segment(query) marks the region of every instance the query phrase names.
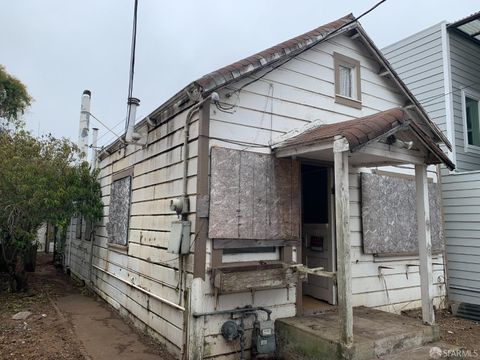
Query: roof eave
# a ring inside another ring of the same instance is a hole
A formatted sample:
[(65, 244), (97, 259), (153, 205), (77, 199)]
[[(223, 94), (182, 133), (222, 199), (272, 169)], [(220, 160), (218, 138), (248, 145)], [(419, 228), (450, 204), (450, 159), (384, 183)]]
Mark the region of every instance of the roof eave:
[(420, 116), (424, 119), (431, 129), (436, 136), (438, 140), (444, 143), (451, 152), (452, 146), (449, 140), (438, 127), (436, 124), (431, 121), (427, 114), (425, 110), (411, 92), (395, 71), (388, 61), (367, 34), (360, 24), (357, 21), (357, 27), (356, 29), (359, 33), (362, 39), (367, 43), (371, 50), (375, 53), (382, 64), (392, 75), (393, 79), (402, 90), (409, 100), (415, 107)]

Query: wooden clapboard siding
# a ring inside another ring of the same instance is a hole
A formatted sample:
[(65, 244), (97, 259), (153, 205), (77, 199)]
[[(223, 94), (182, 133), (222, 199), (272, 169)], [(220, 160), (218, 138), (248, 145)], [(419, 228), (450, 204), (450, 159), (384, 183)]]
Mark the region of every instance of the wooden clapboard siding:
[(452, 138), (447, 122), (451, 122), (449, 111), (449, 104), (446, 104), (447, 94), (450, 90), (446, 78), (449, 70), (446, 68), (444, 56), (447, 47), (446, 38), (442, 35), (445, 31), (445, 23), (439, 23), (382, 49), (382, 51), (397, 73), (412, 93), (422, 105), (427, 112), (431, 120), (436, 123), (446, 136)]
[[(252, 79), (248, 79), (220, 92), (222, 101), (236, 106), (234, 115), (222, 112), (212, 106), (210, 133), (212, 137), (264, 145), (281, 134), (315, 120), (331, 123), (371, 114), (383, 110), (402, 105), (405, 100), (397, 92), (392, 90), (394, 86), (388, 80), (378, 76), (379, 64), (366, 54), (364, 48), (360, 44), (345, 37), (339, 36), (304, 53), (259, 80), (245, 87), (238, 96), (234, 94), (228, 98), (224, 96)], [(335, 51), (360, 60), (362, 81), (362, 109), (355, 109), (334, 103), (334, 86), (333, 51)]]
[[(212, 105), (210, 128), (210, 145), (266, 153), (271, 152), (267, 145), (278, 136), (315, 120), (331, 123), (342, 121), (403, 105), (406, 100), (389, 80), (378, 75), (380, 67), (359, 42), (343, 36), (338, 36), (333, 39), (317, 46), (271, 72), (261, 79), (248, 85), (238, 93), (225, 96), (255, 78), (246, 79), (219, 91), (221, 101), (236, 106), (232, 114), (223, 112)], [(420, 284), (418, 267), (410, 270), (409, 279), (405, 277), (405, 265), (419, 260), (392, 257), (379, 261), (371, 255), (364, 255), (362, 251), (361, 214), (358, 174), (352, 172), (350, 179), (352, 262), (353, 285), (355, 292), (353, 299), (355, 306), (366, 305), (389, 311), (394, 311), (420, 305)], [(227, 295), (220, 295), (216, 298), (207, 275), (206, 286), (205, 311), (228, 309), (251, 304), (258, 304), (283, 311), (278, 316), (293, 316), (295, 312), (296, 288), (267, 290)], [(359, 60), (361, 64), (362, 90), (362, 110), (335, 104), (333, 56), (334, 51)], [(221, 325), (229, 316), (215, 316), (205, 320), (205, 351), (208, 358), (229, 359), (235, 356), (233, 347), (225, 343), (219, 334)], [(383, 279), (378, 277), (378, 268), (381, 264), (394, 268), (384, 272), (389, 294), (387, 299)], [(444, 293), (441, 277), (436, 287), (436, 303), (441, 303)], [(212, 266), (212, 243), (210, 239), (207, 243), (207, 268)], [(440, 256), (434, 259), (442, 264), (434, 266), (436, 277), (443, 275), (443, 261)], [(392, 167), (388, 171), (410, 173), (410, 168)], [(243, 145), (231, 141), (248, 143)]]
[[(104, 207), (104, 215), (97, 225), (92, 257), (93, 269), (89, 270), (90, 252), (90, 242), (74, 238), (71, 244), (71, 254), (70, 271), (76, 276), (87, 281), (92, 270), (92, 288), (103, 298), (134, 323), (165, 343), (172, 352), (179, 354), (183, 345), (183, 312), (129, 285), (131, 283), (170, 302), (183, 305), (183, 294), (178, 289), (180, 277), (179, 272), (179, 256), (167, 252), (171, 222), (178, 218), (169, 208), (170, 200), (182, 195), (184, 125), (186, 120), (186, 112), (184, 112), (148, 132), (148, 143), (147, 147), (127, 146), (105, 157), (99, 164), (100, 170), (99, 179)], [(108, 221), (112, 175), (127, 168), (133, 168), (131, 202), (129, 222), (128, 249), (124, 251), (109, 247), (106, 226)], [(187, 190), (190, 198), (191, 210), (187, 218), (192, 222), (191, 237), (193, 242), (195, 231), (196, 187), (198, 132), (198, 119), (194, 116), (190, 128)], [(188, 255), (185, 264), (187, 287), (192, 282), (193, 256)], [(76, 219), (72, 219), (72, 226), (75, 227)]]
[[(457, 171), (470, 171), (480, 169), (480, 151), (466, 146), (463, 119), (462, 90), (480, 93), (480, 72), (479, 67), (480, 47), (470, 40), (450, 30), (444, 30), (445, 23), (441, 23), (431, 27), (383, 49), (385, 55), (399, 75), (426, 110), (431, 118), (450, 139), (455, 148)], [(442, 31), (446, 34), (442, 37)]]
[(465, 302), (480, 305), (480, 216), (480, 171), (462, 173), (446, 175), (442, 177), (445, 216), (448, 268), (448, 276), (449, 296), (452, 301)]
[(445, 104), (445, 96), (446, 90), (444, 80), (445, 71), (444, 66), (442, 32), (442, 27), (445, 24), (437, 24), (391, 45), (381, 50), (395, 70), (427, 112), (430, 118), (439, 126), (441, 130), (447, 133), (447, 110)]
[(462, 94), (461, 90), (463, 89), (467, 92), (472, 91), (476, 93), (480, 93), (480, 46), (453, 32), (449, 33), (452, 86), (453, 108), (455, 127), (455, 140), (457, 156), (457, 169), (461, 171), (480, 170), (480, 150), (476, 150), (466, 146), (463, 118), (464, 109), (462, 103)]
[[(148, 132), (148, 144), (145, 148), (130, 146), (116, 151), (103, 159), (100, 164), (101, 172), (99, 177), (104, 205), (104, 215), (97, 227), (92, 257), (95, 267), (93, 271), (94, 287), (97, 293), (135, 323), (158, 337), (177, 354), (182, 350), (183, 334), (183, 314), (175, 308), (154, 299), (127, 284), (133, 283), (172, 302), (178, 302), (182, 296), (177, 290), (179, 278), (178, 258), (166, 252), (171, 221), (177, 218), (169, 209), (169, 200), (182, 194), (183, 125), (187, 116), (185, 112)], [(389, 79), (378, 75), (381, 68), (361, 42), (341, 34), (314, 47), (250, 84), (258, 74), (218, 90), (223, 106), (233, 105), (232, 111), (225, 112), (212, 105), (210, 109), (209, 147), (220, 146), (269, 154), (268, 144), (278, 136), (316, 120), (326, 123), (333, 123), (367, 115), (404, 105), (406, 99)], [(418, 270), (414, 269), (404, 278), (406, 264), (415, 260), (407, 259), (375, 259), (362, 253), (361, 244), (360, 197), (357, 174), (352, 174), (350, 187), (352, 243), (355, 305), (366, 305), (376, 307), (409, 306), (419, 300)], [(295, 316), (296, 287), (230, 294), (216, 295), (211, 283), (211, 272), (207, 270), (203, 311), (225, 310), (247, 305), (268, 307), (273, 310), (273, 318)], [(109, 248), (106, 227), (108, 220), (112, 174), (133, 166), (129, 243), (128, 252)], [(362, 109), (356, 109), (335, 103), (333, 55), (334, 51), (361, 61)], [(221, 324), (228, 319), (228, 314), (204, 317), (205, 347), (205, 358), (231, 358), (238, 357), (231, 345), (224, 342), (220, 335)], [(191, 126), (188, 183), (192, 212), (188, 215), (192, 223), (191, 238), (195, 239), (197, 169), (202, 168), (197, 157), (199, 123), (195, 118)], [(206, 270), (212, 268), (212, 240), (207, 238)], [(186, 261), (187, 287), (192, 281), (192, 254)], [(387, 264), (393, 269), (384, 272), (381, 283), (378, 277), (379, 264)], [(81, 259), (82, 247), (72, 240), (72, 252)], [(75, 260), (78, 274), (84, 267), (80, 260)], [(436, 284), (436, 294), (440, 299), (442, 283)], [(434, 268), (440, 278), (444, 265)], [(247, 324), (247, 337), (250, 333), (251, 324)], [(239, 93), (228, 94), (241, 87)], [(388, 297), (383, 281), (387, 281)]]

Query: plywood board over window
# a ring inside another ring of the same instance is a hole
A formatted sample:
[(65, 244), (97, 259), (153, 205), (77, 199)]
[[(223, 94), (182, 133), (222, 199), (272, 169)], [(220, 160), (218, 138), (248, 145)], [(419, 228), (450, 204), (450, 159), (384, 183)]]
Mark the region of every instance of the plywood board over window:
[(131, 195), (131, 178), (132, 172), (131, 170), (127, 170), (113, 176), (112, 181), (109, 215), (109, 224), (108, 222), (107, 227), (109, 238), (109, 244), (118, 245), (122, 247), (126, 247), (128, 243), (128, 235)]
[[(361, 173), (362, 205), (363, 248), (366, 254), (382, 254), (386, 255), (403, 254), (418, 254), (418, 247), (416, 205), (416, 195), (415, 182), (413, 178), (404, 178), (392, 176), (386, 176), (374, 174)], [(432, 245), (432, 251), (441, 251), (444, 243), (444, 234), (441, 216), (441, 198), (438, 184), (428, 183)]]
[(215, 147), (211, 154), (211, 181), (210, 196), (209, 237), (215, 239), (237, 239), (239, 247), (242, 240), (291, 240), (298, 241), (300, 237), (300, 206), (299, 161), (287, 159), (277, 159), (272, 155)]

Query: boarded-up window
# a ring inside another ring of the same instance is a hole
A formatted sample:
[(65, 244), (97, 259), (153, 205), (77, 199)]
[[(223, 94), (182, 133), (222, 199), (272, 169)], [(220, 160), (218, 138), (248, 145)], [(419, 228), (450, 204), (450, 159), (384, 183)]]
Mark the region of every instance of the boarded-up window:
[(211, 177), (209, 229), (209, 237), (219, 239), (298, 240), (300, 232), (300, 204), (299, 165), (298, 161), (287, 159), (278, 159), (271, 155), (261, 154), (217, 147), (212, 149), (211, 160)]
[[(414, 179), (363, 173), (361, 174), (362, 202), (363, 247), (366, 254), (418, 254), (418, 248), (416, 202), (416, 189)], [(428, 183), (432, 247), (432, 251), (439, 251), (443, 248), (444, 238), (443, 228), (441, 220), (441, 196), (438, 185), (434, 183)]]
[(131, 176), (127, 176), (114, 181), (113, 181), (111, 189), (109, 215), (109, 222), (107, 226), (107, 229), (109, 237), (109, 243), (126, 246), (128, 242), (128, 232), (130, 208), (131, 188)]

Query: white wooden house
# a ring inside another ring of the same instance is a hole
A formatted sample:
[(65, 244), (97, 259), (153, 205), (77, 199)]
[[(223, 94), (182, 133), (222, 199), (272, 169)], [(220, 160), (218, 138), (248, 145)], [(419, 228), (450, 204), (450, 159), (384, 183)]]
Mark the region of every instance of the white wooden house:
[[(425, 323), (434, 323), (433, 306), (441, 305), (445, 291), (441, 228), (438, 216), (435, 169), (427, 175), (427, 165), (444, 164), (453, 169), (453, 165), (437, 144), (451, 147), (447, 139), (431, 121), (353, 16), (349, 15), (211, 73), (189, 84), (136, 125), (135, 131), (142, 136), (143, 145), (125, 143), (121, 138), (101, 151), (99, 165), (105, 212), (104, 219), (97, 225), (93, 242), (71, 230), (66, 262), (73, 274), (87, 281), (100, 296), (139, 326), (166, 344), (173, 353), (191, 359), (236, 358), (237, 343), (227, 343), (220, 334), (222, 325), (230, 316), (222, 311), (246, 306), (263, 307), (272, 311), (272, 319), (297, 316), (304, 312), (303, 299), (315, 307), (327, 303), (338, 306), (342, 327), (342, 340), (347, 344), (352, 341), (352, 307), (362, 305), (392, 312), (422, 306)], [(309, 271), (323, 276), (309, 274), (306, 283), (300, 280)], [(182, 231), (190, 231), (179, 244)]]
[(383, 49), (384, 53), (394, 68), (434, 121), (449, 139), (452, 144), (452, 150), (449, 155), (456, 168), (454, 172), (443, 170), (442, 185), (448, 265), (448, 293), (450, 301), (477, 305), (476, 318), (480, 317), (480, 233), (480, 93), (480, 11), (463, 19), (450, 23), (445, 21), (425, 29)]

